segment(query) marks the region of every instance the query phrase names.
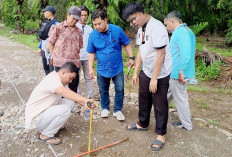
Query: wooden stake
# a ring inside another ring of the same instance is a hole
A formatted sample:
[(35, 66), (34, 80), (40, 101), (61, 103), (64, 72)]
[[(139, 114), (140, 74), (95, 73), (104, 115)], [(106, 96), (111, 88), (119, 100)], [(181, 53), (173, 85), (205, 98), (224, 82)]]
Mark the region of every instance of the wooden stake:
[(125, 139), (115, 142), (111, 144), (106, 145), (95, 149), (87, 152), (85, 152), (81, 154), (74, 156), (72, 157), (78, 157), (89, 154), (96, 151), (109, 147), (110, 147), (117, 144), (127, 140), (130, 138), (125, 138)]

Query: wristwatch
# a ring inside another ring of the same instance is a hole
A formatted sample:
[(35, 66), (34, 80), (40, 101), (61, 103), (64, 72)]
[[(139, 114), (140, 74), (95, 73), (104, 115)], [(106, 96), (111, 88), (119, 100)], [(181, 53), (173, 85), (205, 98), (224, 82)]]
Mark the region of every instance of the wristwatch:
[(134, 60), (135, 60), (135, 56), (131, 57), (128, 58)]

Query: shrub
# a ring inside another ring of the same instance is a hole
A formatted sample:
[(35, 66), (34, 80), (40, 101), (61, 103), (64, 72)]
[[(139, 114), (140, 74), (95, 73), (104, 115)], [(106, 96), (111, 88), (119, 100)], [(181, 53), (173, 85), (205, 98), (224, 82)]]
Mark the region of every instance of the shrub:
[(200, 81), (204, 81), (212, 79), (216, 79), (219, 75), (221, 70), (220, 65), (220, 63), (222, 62), (218, 61), (208, 66), (206, 66), (206, 64), (203, 59), (199, 59), (197, 60), (196, 61), (196, 76)]

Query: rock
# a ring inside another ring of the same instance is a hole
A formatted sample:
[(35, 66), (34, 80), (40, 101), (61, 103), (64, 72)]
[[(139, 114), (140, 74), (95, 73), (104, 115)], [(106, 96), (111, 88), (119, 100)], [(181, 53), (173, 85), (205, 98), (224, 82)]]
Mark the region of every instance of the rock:
[(0, 117), (4, 115), (4, 112), (2, 111), (0, 111)]
[(43, 155), (40, 155), (40, 157), (45, 157), (45, 154), (41, 154)]
[(9, 110), (8, 113), (6, 115), (7, 119), (8, 117), (12, 117), (10, 116), (13, 114), (9, 113)]
[(131, 92), (130, 95), (131, 97), (136, 98), (138, 97), (138, 93)]
[(12, 117), (16, 117), (17, 113), (15, 112), (13, 112), (12, 115)]
[(62, 142), (64, 143), (70, 139), (69, 137), (65, 136), (62, 138)]
[(220, 132), (226, 135), (227, 136), (232, 138), (232, 134), (222, 129), (218, 128), (217, 128), (219, 132)]
[(24, 125), (20, 124), (16, 126), (15, 129), (24, 129)]
[(232, 137), (227, 137), (227, 140), (232, 140)]
[(59, 157), (64, 155), (64, 153), (61, 153), (57, 154), (57, 157)]
[(18, 138), (18, 136), (15, 136), (13, 139), (13, 141), (17, 140)]

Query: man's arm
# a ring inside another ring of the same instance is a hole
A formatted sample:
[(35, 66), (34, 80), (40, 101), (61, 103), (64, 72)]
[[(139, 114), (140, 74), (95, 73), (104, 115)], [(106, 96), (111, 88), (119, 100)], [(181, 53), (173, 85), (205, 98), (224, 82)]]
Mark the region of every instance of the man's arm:
[[(129, 44), (124, 47), (127, 52), (129, 56), (129, 57), (133, 57), (134, 56), (133, 53), (132, 48), (130, 44)], [(132, 68), (133, 67), (135, 63), (133, 59), (131, 59), (129, 60), (129, 64)]]
[(89, 53), (88, 61), (89, 63), (89, 74), (92, 80), (93, 78), (94, 80), (94, 74), (93, 65), (95, 57), (96, 54), (94, 53)]
[(165, 55), (165, 48), (160, 49), (156, 50), (157, 54), (157, 57), (156, 62), (154, 66), (153, 75), (151, 79), (149, 88), (150, 92), (155, 93), (157, 90), (157, 85), (158, 81), (157, 79), (161, 69), (162, 65), (164, 61)]
[(82, 105), (83, 105), (85, 110), (89, 109), (87, 105), (87, 102), (91, 100), (89, 99), (88, 99), (84, 97), (83, 97), (69, 89), (63, 86), (59, 86), (61, 87), (57, 87), (55, 90), (55, 93), (62, 96), (62, 97), (66, 98), (70, 100), (72, 100)]
[(132, 84), (135, 85), (136, 85), (138, 76), (138, 73), (141, 67), (142, 63), (141, 55), (140, 54), (140, 50), (138, 49), (136, 60), (136, 62), (134, 74), (132, 80)]
[(54, 49), (54, 45), (53, 45), (50, 43), (49, 42), (46, 48), (46, 50), (47, 48), (52, 55)]

